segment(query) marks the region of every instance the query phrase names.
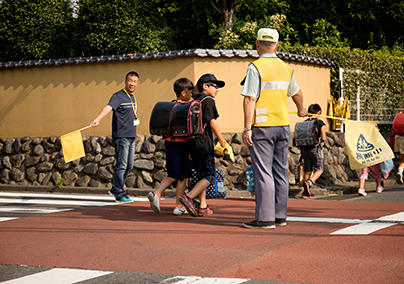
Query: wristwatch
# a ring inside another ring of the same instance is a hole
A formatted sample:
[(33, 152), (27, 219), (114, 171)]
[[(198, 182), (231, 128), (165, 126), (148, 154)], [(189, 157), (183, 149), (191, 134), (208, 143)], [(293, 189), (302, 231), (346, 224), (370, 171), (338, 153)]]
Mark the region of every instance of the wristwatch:
[(243, 130), (243, 132), (250, 131), (251, 131), (251, 129), (244, 127)]

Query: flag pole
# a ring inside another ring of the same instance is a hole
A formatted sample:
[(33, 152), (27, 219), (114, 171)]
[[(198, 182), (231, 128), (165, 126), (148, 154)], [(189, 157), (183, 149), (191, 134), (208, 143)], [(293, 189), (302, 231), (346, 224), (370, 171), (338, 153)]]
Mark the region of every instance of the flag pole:
[(69, 133), (63, 135), (61, 136), (65, 136), (68, 135), (77, 131), (81, 131), (87, 129), (91, 127), (91, 125), (84, 127), (78, 130), (73, 131)]
[[(317, 116), (326, 118), (338, 120), (342, 120), (345, 121), (349, 119), (336, 117), (324, 115), (314, 114), (309, 114), (311, 113), (307, 114), (310, 116)], [(299, 114), (296, 112), (290, 111), (287, 113), (294, 114)]]

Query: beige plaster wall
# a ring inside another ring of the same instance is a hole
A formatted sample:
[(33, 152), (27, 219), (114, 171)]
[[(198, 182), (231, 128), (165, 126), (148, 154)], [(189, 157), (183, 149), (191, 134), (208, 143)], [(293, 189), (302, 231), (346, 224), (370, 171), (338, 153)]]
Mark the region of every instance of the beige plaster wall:
[[(213, 73), (218, 79), (226, 82), (226, 86), (222, 89), (220, 89), (216, 100), (218, 110), (220, 115), (218, 123), (223, 133), (233, 133), (242, 132), (243, 126), (243, 98), (240, 94), (242, 89), (240, 83), (246, 74), (246, 70), (250, 62), (254, 60), (253, 58), (218, 58), (220, 59), (211, 58), (201, 59), (197, 58), (195, 66), (195, 74), (200, 74), (195, 79), (195, 83), (201, 74), (208, 73)], [(330, 68), (306, 64), (297, 64), (292, 61), (286, 63), (294, 69), (295, 79), (302, 90), (304, 95), (304, 104), (306, 108), (313, 103), (318, 103), (322, 108), (324, 114), (326, 114), (327, 104), (330, 94)], [(295, 114), (290, 114), (291, 131), (294, 131), (294, 127), (295, 123), (305, 120), (299, 117)], [(297, 111), (296, 106), (290, 98), (288, 100), (288, 111)]]
[[(220, 116), (218, 122), (223, 133), (230, 133), (241, 132), (243, 124), (242, 99), (240, 82), (244, 76), (248, 65), (254, 58), (221, 57), (217, 58), (209, 57), (185, 57), (172, 59), (131, 61), (99, 64), (67, 65), (62, 66), (4, 69), (0, 71), (0, 137), (21, 137), (28, 136), (37, 137), (54, 135), (59, 136), (86, 126), (97, 116), (99, 112), (108, 102), (111, 95), (123, 87), (126, 73), (133, 70), (138, 72), (140, 76), (140, 83), (135, 93), (139, 107), (138, 112), (141, 123), (138, 129), (138, 134), (149, 134), (149, 119), (153, 106), (160, 101), (169, 101), (175, 98), (173, 90), (173, 82), (180, 77), (186, 77), (196, 82), (203, 73), (213, 73), (217, 78), (226, 82), (225, 88), (221, 89), (216, 99)], [(287, 62), (295, 71), (296, 80), (302, 89), (305, 96), (305, 105), (315, 102), (319, 103), (325, 112), (330, 93), (329, 88), (329, 68), (291, 62)], [(96, 128), (84, 130), (82, 135), (95, 136), (111, 135), (111, 113)], [(302, 120), (291, 114), (291, 122), (292, 130), (295, 123)], [(297, 110), (290, 99), (289, 111)]]

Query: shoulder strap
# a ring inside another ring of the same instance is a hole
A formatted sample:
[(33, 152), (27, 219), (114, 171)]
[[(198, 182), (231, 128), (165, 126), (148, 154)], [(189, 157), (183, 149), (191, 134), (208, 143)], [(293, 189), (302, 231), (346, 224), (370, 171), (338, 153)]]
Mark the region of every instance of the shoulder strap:
[(213, 98), (207, 95), (205, 97), (198, 101), (200, 101), (201, 102), (208, 98), (213, 99)]

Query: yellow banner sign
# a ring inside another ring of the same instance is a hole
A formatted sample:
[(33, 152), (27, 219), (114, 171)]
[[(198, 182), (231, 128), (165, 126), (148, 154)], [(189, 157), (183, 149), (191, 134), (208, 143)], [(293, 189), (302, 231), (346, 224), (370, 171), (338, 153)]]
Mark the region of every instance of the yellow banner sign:
[(80, 129), (76, 131), (72, 132), (65, 135), (61, 136), (61, 141), (65, 163), (75, 160), (84, 156), (85, 156), (85, 153), (82, 138)]
[(344, 121), (346, 126), (345, 141), (347, 146), (350, 165), (350, 169), (354, 170), (364, 168), (373, 165), (378, 164), (384, 161), (389, 160), (394, 158), (394, 154), (387, 142), (373, 124), (348, 120)]

